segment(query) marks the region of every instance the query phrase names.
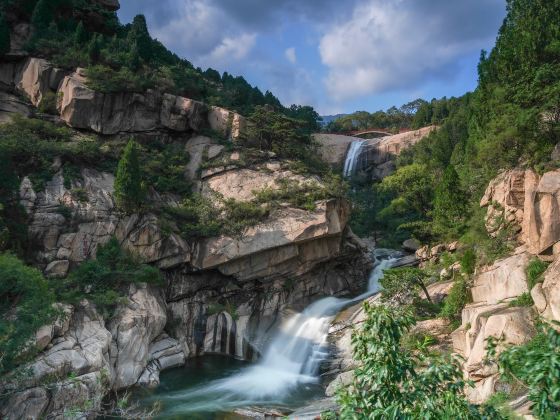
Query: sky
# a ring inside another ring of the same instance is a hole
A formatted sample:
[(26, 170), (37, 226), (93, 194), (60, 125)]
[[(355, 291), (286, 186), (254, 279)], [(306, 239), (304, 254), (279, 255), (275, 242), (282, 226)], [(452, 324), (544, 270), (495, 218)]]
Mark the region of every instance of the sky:
[(204, 69), (210, 67), (244, 77), (250, 83), (275, 94), (284, 105), (297, 104), (313, 106), (322, 115), (349, 113), (360, 110), (371, 112), (401, 105), (417, 98), (428, 99), (461, 95), (476, 88), (477, 78), (476, 66), (482, 49), (491, 50), (505, 14), (505, 0), (156, 0), (121, 0), (120, 20), (128, 24), (136, 14), (145, 14), (151, 34), (175, 53)]

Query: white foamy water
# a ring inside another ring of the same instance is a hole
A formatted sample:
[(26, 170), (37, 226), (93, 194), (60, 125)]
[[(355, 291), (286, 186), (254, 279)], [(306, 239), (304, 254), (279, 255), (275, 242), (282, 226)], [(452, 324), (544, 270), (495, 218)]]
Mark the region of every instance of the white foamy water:
[(355, 141), (350, 144), (350, 147), (348, 152), (346, 158), (343, 170), (343, 176), (346, 177), (353, 175), (359, 156), (364, 144), (366, 143), (366, 139), (361, 141)]
[(378, 261), (369, 278), (368, 290), (358, 297), (351, 299), (344, 299), (332, 297), (323, 298), (307, 307), (304, 311), (291, 317), (281, 326), (260, 360), (256, 364), (226, 378), (214, 381), (197, 388), (172, 392), (163, 397), (164, 401), (172, 402), (172, 408), (167, 413), (181, 413), (203, 411), (225, 411), (233, 408), (261, 404), (280, 404), (301, 384), (317, 383), (321, 363), (328, 357), (327, 338), (331, 323), (336, 314), (345, 307), (363, 300), (379, 291), (379, 281), (383, 275), (383, 271), (394, 264), (396, 258), (389, 258)]

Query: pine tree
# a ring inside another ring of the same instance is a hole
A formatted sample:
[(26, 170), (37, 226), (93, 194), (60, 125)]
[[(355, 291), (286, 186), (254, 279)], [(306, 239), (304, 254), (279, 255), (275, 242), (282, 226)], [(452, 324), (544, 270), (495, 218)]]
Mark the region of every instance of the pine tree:
[(142, 183), (138, 153), (138, 149), (136, 141), (130, 140), (125, 148), (118, 165), (114, 187), (114, 196), (118, 207), (122, 210), (128, 212), (134, 211), (140, 207), (145, 195)]
[(152, 42), (147, 26), (145, 17), (142, 15), (137, 15), (133, 20), (129, 34), (129, 39), (132, 44), (136, 43), (139, 57), (145, 61), (147, 61), (151, 58), (152, 48)]
[(460, 223), (465, 219), (467, 207), (466, 193), (462, 190), (459, 177), (453, 165), (449, 165), (444, 172), (443, 177), (435, 192), (434, 203), (434, 220), (436, 228), (453, 229), (459, 227)]
[(88, 39), (88, 34), (84, 27), (84, 26), (81, 20), (76, 28), (74, 35), (74, 41), (76, 45), (80, 46), (86, 43)]
[(10, 50), (10, 28), (5, 18), (4, 14), (0, 12), (0, 56), (7, 54)]
[(90, 61), (92, 64), (96, 64), (100, 59), (101, 55), (102, 35), (100, 34), (95, 34), (91, 40), (88, 45), (88, 54)]
[(52, 4), (47, 0), (39, 0), (36, 5), (33, 12), (31, 20), (37, 35), (45, 32), (48, 30), (49, 26), (54, 20), (54, 8)]

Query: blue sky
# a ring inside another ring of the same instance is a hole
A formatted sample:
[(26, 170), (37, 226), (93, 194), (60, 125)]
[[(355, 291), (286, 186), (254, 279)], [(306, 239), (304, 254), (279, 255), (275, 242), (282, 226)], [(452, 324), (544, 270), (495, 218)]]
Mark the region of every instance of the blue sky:
[(491, 49), (505, 13), (505, 0), (157, 0), (121, 0), (120, 19), (125, 23), (141, 12), (146, 16), (151, 34), (176, 53), (203, 68), (210, 67), (242, 76), (263, 90), (271, 90), (286, 106), (293, 103), (313, 105), (321, 114), (349, 113), (358, 110), (374, 111), (400, 105), (414, 99), (461, 95), (476, 86), (476, 66), (481, 49)]

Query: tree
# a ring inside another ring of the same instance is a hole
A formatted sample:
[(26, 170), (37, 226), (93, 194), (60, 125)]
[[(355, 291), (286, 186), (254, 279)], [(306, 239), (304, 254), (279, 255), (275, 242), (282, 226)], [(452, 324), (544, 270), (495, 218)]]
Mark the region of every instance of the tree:
[(145, 196), (145, 192), (143, 187), (138, 154), (138, 147), (135, 141), (130, 140), (125, 148), (122, 156), (118, 164), (114, 187), (114, 194), (117, 205), (121, 210), (129, 212), (136, 210), (141, 206)]
[(461, 186), (459, 177), (453, 165), (449, 165), (444, 172), (442, 180), (436, 187), (434, 198), (434, 223), (437, 229), (444, 231), (458, 231), (462, 223), (466, 219), (467, 213), (467, 197)]
[[(560, 328), (560, 323), (554, 322), (553, 326), (544, 324), (537, 335), (529, 342), (523, 345), (506, 348), (497, 358), (501, 375), (512, 378), (524, 384), (529, 390), (529, 400), (533, 403), (531, 407), (532, 412), (538, 419), (549, 420), (558, 419), (560, 415), (560, 333), (553, 328)], [(496, 340), (489, 340), (488, 354), (491, 359), (496, 355), (497, 344)]]
[(54, 12), (55, 8), (52, 3), (48, 0), (39, 0), (35, 7), (31, 18), (31, 22), (33, 25), (37, 35), (41, 35), (48, 30), (49, 26), (54, 20)]
[(432, 356), (422, 351), (413, 352), (402, 347), (401, 339), (415, 323), (412, 315), (381, 306), (372, 306), (366, 301), (364, 308), (367, 318), (352, 338), (354, 357), (359, 367), (355, 369), (353, 382), (350, 387), (339, 391), (337, 398), (341, 408), (340, 415), (342, 419), (362, 420), (371, 419), (426, 419), (430, 420), (443, 419), (501, 419), (498, 413), (469, 404), (464, 396), (465, 381), (463, 380), (460, 362), (452, 358)]
[(0, 10), (0, 56), (7, 54), (10, 50), (10, 41), (11, 43), (10, 34), (10, 28), (5, 18), (4, 14)]
[(132, 44), (136, 43), (139, 55), (141, 59), (147, 62), (151, 59), (152, 51), (152, 40), (148, 30), (146, 20), (144, 15), (139, 15), (135, 16), (131, 25), (129, 35), (129, 40)]
[(29, 344), (39, 328), (52, 320), (54, 313), (52, 306), (54, 302), (54, 296), (43, 276), (37, 269), (25, 266), (19, 259), (9, 254), (0, 254), (0, 373), (13, 370), (19, 364), (32, 357), (37, 351)]
[(82, 21), (81, 20), (78, 24), (74, 33), (74, 41), (76, 45), (81, 46), (82, 46), (87, 42), (88, 38), (88, 34), (85, 29)]
[(431, 298), (424, 282), (427, 276), (425, 272), (416, 268), (399, 268), (395, 269), (386, 270), (383, 277), (380, 281), (380, 283), (383, 288), (383, 294), (384, 298), (396, 297), (405, 294), (415, 293), (417, 288), (421, 289), (428, 301), (432, 302)]

